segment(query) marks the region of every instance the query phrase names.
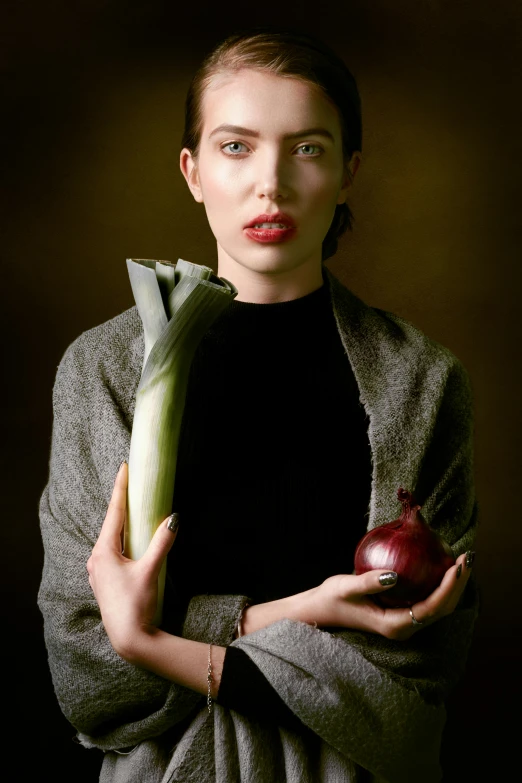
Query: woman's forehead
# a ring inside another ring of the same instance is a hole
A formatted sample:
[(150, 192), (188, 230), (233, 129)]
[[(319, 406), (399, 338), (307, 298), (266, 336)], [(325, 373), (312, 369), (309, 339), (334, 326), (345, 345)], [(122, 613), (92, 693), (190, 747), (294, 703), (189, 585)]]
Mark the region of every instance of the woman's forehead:
[(320, 86), (303, 80), (297, 77), (281, 75), (255, 69), (245, 68), (238, 71), (216, 74), (205, 91), (202, 102), (203, 124), (207, 136), (218, 126), (225, 123), (239, 125), (254, 129), (254, 124), (262, 126), (271, 124), (275, 117), (289, 127), (296, 125), (295, 130), (299, 130), (309, 125), (326, 124), (332, 133), (339, 132), (338, 117), (335, 106), (327, 97)]

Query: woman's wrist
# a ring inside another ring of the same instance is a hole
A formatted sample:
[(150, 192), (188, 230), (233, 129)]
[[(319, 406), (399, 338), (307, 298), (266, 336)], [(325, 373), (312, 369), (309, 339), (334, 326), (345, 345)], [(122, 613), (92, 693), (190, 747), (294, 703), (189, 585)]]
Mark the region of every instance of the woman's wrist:
[(269, 625), (282, 619), (292, 619), (313, 625), (318, 624), (315, 614), (315, 588), (297, 594), (265, 603), (251, 605), (245, 608), (240, 621), (241, 625), (240, 630), (241, 636), (246, 635)]

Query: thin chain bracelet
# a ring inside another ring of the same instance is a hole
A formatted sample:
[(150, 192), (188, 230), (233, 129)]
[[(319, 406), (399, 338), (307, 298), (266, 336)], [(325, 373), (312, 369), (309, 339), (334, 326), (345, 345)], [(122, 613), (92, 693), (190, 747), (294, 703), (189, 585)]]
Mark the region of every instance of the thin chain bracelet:
[(207, 681), (208, 685), (207, 696), (207, 702), (208, 712), (211, 713), (212, 709), (211, 682), (212, 684), (212, 673), (211, 652), (212, 644), (209, 645), (208, 662)]

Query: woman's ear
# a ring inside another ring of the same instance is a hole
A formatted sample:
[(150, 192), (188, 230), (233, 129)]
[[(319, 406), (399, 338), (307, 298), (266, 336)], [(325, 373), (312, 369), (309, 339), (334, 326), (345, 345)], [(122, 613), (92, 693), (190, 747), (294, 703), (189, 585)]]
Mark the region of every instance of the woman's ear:
[(361, 161), (361, 154), (359, 151), (355, 151), (352, 155), (349, 162), (345, 166), (343, 181), (341, 189), (337, 200), (337, 204), (341, 204), (346, 202), (348, 191), (353, 184), (353, 182)]
[(180, 154), (180, 169), (187, 182), (189, 188), (195, 200), (199, 203), (203, 203), (203, 198), (199, 178), (198, 168), (195, 160), (190, 151), (185, 147)]
[(353, 184), (353, 179), (354, 179), (361, 162), (362, 155), (360, 151), (355, 151), (352, 156), (348, 165), (351, 173), (351, 181)]

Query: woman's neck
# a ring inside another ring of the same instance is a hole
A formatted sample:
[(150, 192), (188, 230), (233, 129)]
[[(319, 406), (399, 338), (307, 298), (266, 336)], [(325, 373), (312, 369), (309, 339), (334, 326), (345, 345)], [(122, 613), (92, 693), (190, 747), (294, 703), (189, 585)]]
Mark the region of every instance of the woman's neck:
[(233, 283), (239, 292), (234, 301), (247, 302), (261, 304), (272, 304), (301, 298), (324, 286), (324, 277), (322, 263), (316, 259), (310, 259), (297, 266), (278, 268), (276, 263), (267, 262), (255, 268), (254, 263), (246, 264), (239, 263), (226, 254), (218, 254), (218, 275)]

